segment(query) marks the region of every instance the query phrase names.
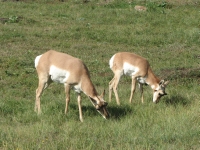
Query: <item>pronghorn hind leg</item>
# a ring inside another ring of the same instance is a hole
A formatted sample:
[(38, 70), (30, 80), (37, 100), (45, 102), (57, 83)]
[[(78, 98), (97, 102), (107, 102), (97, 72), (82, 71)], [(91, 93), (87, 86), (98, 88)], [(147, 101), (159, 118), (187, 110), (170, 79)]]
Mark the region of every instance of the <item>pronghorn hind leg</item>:
[(133, 75), (132, 79), (131, 92), (131, 93), (129, 101), (131, 104), (132, 102), (133, 95), (135, 91), (136, 79)]
[(44, 89), (47, 88), (51, 81), (49, 81), (49, 77), (47, 76), (39, 76), (39, 80), (38, 87), (36, 90), (36, 95), (35, 106), (35, 110), (34, 108), (35, 112), (37, 112), (39, 115), (41, 113), (40, 102), (40, 98), (42, 94)]
[(113, 89), (116, 99), (117, 104), (120, 105), (119, 96), (118, 95), (117, 88), (119, 83), (120, 77), (120, 73), (118, 76), (117, 74), (114, 78), (116, 79), (113, 81)]
[(65, 113), (66, 115), (68, 111), (68, 107), (70, 100), (70, 85), (66, 84), (65, 83), (65, 88), (66, 98), (66, 102)]
[(44, 88), (45, 89), (53, 82), (51, 78), (51, 76), (49, 76)]
[(112, 98), (112, 94), (113, 86), (115, 78), (113, 78), (109, 83), (109, 102), (111, 102)]
[(38, 88), (36, 90), (36, 95), (35, 108), (35, 113), (36, 111), (39, 115), (41, 113), (40, 104), (40, 97), (42, 94), (43, 90), (45, 86), (45, 83), (41, 82), (43, 83), (40, 82)]

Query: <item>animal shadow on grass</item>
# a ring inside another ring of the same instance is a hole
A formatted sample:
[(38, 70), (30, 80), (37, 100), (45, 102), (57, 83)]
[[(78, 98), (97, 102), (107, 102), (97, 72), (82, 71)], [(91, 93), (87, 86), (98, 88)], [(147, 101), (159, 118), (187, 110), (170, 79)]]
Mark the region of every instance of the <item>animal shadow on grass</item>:
[[(90, 116), (91, 117), (100, 115), (96, 110), (94, 106), (92, 105), (82, 105), (81, 107), (82, 109), (83, 119), (86, 117)], [(76, 104), (69, 104), (68, 113), (72, 115), (73, 116), (75, 116), (78, 120), (79, 118), (79, 112), (78, 105)]]
[(180, 95), (177, 95), (173, 96), (169, 98), (166, 99), (165, 102), (167, 105), (173, 105), (175, 107), (179, 105), (186, 106), (191, 104), (191, 101), (184, 97)]
[[(107, 109), (110, 115), (109, 119), (108, 117), (109, 121), (111, 119), (120, 120), (120, 118), (127, 115), (127, 114), (131, 114), (133, 110), (129, 106), (125, 105), (126, 106), (107, 106)], [(83, 117), (86, 116), (95, 116), (100, 115), (92, 105), (90, 106), (82, 106), (82, 109)], [(77, 116), (77, 118), (79, 114), (78, 113), (78, 106), (74, 104), (72, 104), (71, 106), (70, 104), (70, 108), (69, 112), (70, 110), (72, 111), (76, 111)]]
[(108, 107), (108, 110), (110, 114), (110, 119), (120, 120), (122, 117), (127, 116), (127, 115), (132, 113), (133, 109), (131, 109), (131, 107), (127, 105), (122, 105), (120, 106), (112, 106)]

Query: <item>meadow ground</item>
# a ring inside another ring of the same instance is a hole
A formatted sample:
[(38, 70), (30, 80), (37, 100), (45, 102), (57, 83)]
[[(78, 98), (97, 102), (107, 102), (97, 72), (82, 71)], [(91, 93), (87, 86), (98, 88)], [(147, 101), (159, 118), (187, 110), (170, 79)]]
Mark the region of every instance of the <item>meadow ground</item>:
[[(23, 1), (0, 0), (0, 105), (0, 149), (14, 149), (18, 150), (27, 149), (130, 149), (163, 149), (186, 150), (191, 149), (196, 150), (200, 149), (200, 103), (199, 99), (200, 85), (200, 2), (196, 0), (169, 0), (163, 1), (153, 0), (149, 1), (135, 0), (112, 0), (108, 1), (98, 0), (92, 0), (86, 3), (80, 0), (55, 1), (51, 0), (35, 1)], [(71, 92), (71, 101), (69, 105), (69, 113), (64, 116), (65, 98), (63, 85), (54, 83), (44, 92), (41, 101), (42, 114), (38, 116), (34, 111), (35, 96), (38, 80), (34, 65), (35, 57), (50, 49), (52, 49), (70, 54), (83, 60), (90, 70), (91, 78), (96, 88), (100, 93), (105, 89), (107, 93), (105, 98), (108, 102), (108, 83), (114, 76), (107, 63), (113, 54), (120, 51), (134, 52), (148, 59), (155, 74), (162, 78), (170, 81), (166, 91), (168, 95), (162, 98), (158, 104), (152, 104), (152, 91), (149, 86), (144, 88), (144, 105), (140, 100), (140, 94), (137, 87), (134, 97), (133, 103), (129, 104), (130, 87), (131, 81), (130, 77), (123, 77), (120, 82), (118, 91), (122, 106), (116, 104), (114, 97), (107, 107), (112, 117), (108, 120), (104, 120), (96, 111), (87, 97), (83, 94), (83, 123), (79, 122), (78, 114), (77, 97), (75, 92)], [(148, 7), (146, 12), (138, 12), (134, 10), (135, 5), (142, 5)]]

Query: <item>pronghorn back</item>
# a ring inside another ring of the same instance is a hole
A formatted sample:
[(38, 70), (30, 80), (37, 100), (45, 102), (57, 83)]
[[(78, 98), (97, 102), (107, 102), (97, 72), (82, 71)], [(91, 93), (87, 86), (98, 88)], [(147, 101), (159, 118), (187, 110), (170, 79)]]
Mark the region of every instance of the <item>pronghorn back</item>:
[[(114, 54), (111, 58), (109, 62), (110, 67), (113, 72), (120, 70), (123, 71), (123, 74), (132, 76), (132, 73), (136, 72), (138, 73), (138, 76), (145, 76), (148, 72), (148, 70), (150, 66), (148, 61), (144, 58), (140, 56), (133, 53), (125, 52), (121, 52)], [(131, 74), (130, 72), (131, 70), (132, 72)]]
[[(52, 80), (57, 82), (62, 83), (66, 82), (68, 79), (70, 82), (70, 84), (74, 84), (80, 82), (82, 75), (88, 75), (89, 77), (89, 73), (87, 68), (83, 62), (79, 59), (64, 53), (59, 52), (52, 50), (49, 51), (36, 57), (35, 62), (36, 69), (38, 72), (38, 73), (42, 72), (43, 75), (45, 73), (51, 75)], [(58, 76), (61, 77), (61, 78), (57, 78)], [(63, 79), (60, 79), (62, 78), (63, 76)]]

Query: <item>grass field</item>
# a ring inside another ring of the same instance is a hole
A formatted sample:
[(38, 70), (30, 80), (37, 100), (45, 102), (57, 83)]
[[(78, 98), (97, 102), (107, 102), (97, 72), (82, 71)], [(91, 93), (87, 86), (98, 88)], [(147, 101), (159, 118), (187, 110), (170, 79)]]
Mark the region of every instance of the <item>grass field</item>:
[[(20, 1), (0, 0), (0, 100), (0, 149), (4, 150), (11, 149), (15, 150), (36, 149), (46, 150), (65, 149), (111, 149), (162, 150), (200, 150), (200, 39), (200, 2), (196, 0), (168, 0), (164, 1), (152, 0), (113, 0), (107, 1), (95, 0), (85, 3), (81, 0), (65, 0), (61, 1), (45, 0), (39, 1), (26, 0)], [(129, 104), (131, 81), (130, 77), (123, 77), (120, 82), (118, 91), (122, 106), (117, 105), (114, 97), (107, 107), (112, 117), (108, 120), (104, 120), (96, 111), (86, 96), (82, 94), (83, 101), (82, 105), (84, 122), (80, 123), (77, 102), (77, 96), (75, 92), (71, 92), (71, 101), (69, 105), (69, 113), (64, 116), (65, 100), (64, 86), (54, 83), (44, 92), (41, 98), (41, 104), (42, 114), (38, 116), (34, 111), (35, 96), (38, 80), (34, 65), (34, 58), (50, 49), (52, 49), (70, 54), (83, 60), (90, 71), (91, 79), (100, 94), (105, 88), (106, 92), (105, 100), (108, 101), (108, 84), (114, 75), (109, 68), (108, 61), (113, 54), (120, 51), (134, 52), (148, 59), (155, 74), (161, 78), (171, 81), (165, 91), (169, 94), (162, 98), (158, 104), (152, 103), (152, 91), (149, 86), (144, 88), (144, 104), (141, 103), (140, 94), (137, 87), (134, 97), (133, 103)], [(135, 5), (147, 6), (147, 12), (138, 12), (133, 9)]]

